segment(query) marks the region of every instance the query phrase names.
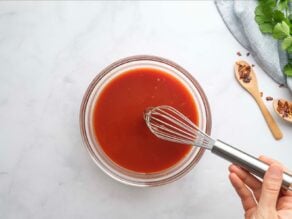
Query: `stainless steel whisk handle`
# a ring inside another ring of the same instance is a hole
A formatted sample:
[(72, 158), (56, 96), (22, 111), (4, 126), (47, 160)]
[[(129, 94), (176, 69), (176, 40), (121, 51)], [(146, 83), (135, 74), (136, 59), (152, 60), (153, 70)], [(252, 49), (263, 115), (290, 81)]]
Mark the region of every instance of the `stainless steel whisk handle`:
[[(263, 179), (265, 173), (269, 167), (268, 165), (256, 158), (234, 147), (219, 140), (215, 141), (215, 142), (211, 152), (237, 165), (241, 167), (251, 173)], [(292, 191), (292, 175), (289, 174), (285, 172), (283, 174), (282, 188)]]

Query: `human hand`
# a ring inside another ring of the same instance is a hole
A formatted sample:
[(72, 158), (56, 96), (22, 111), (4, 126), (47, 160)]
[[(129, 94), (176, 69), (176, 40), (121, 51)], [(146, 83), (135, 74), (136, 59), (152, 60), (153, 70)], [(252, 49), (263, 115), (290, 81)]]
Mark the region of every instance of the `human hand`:
[(246, 171), (237, 166), (232, 164), (229, 168), (230, 173), (229, 178), (233, 186), (240, 198), (245, 212), (245, 219), (292, 219), (292, 191), (287, 191), (281, 190), (282, 177), (283, 173), (283, 166), (278, 162), (262, 155), (259, 159), (264, 162), (270, 165), (270, 166), (266, 173), (262, 182)]

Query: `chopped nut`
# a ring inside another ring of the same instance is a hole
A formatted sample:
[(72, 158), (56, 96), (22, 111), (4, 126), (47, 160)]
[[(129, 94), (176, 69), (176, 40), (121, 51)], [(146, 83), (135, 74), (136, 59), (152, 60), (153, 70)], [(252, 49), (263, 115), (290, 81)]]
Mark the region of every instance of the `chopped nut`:
[(251, 67), (248, 65), (237, 63), (235, 63), (239, 66), (238, 67), (239, 78), (243, 80), (244, 83), (249, 83), (251, 80), (252, 79), (250, 75), (251, 71)]
[(245, 78), (243, 78), (243, 80), (245, 83), (249, 83), (251, 80), (251, 78), (249, 77)]
[(279, 84), (279, 88), (281, 88), (285, 86), (284, 84)]
[(278, 103), (277, 111), (281, 114), (283, 118), (287, 118), (287, 117), (291, 118), (292, 116), (292, 104), (289, 104), (288, 101), (283, 101), (279, 100)]
[(250, 66), (255, 67), (255, 65), (253, 64)]
[(269, 96), (267, 96), (266, 99), (268, 101), (272, 101), (273, 99), (273, 97)]
[(242, 54), (238, 51), (236, 54), (239, 56), (242, 56)]

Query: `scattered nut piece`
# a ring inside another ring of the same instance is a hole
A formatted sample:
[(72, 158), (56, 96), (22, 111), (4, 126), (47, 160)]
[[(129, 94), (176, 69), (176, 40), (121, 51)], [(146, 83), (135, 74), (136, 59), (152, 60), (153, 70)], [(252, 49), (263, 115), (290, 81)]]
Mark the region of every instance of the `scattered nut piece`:
[(267, 96), (266, 99), (268, 101), (272, 101), (273, 99), (273, 97), (269, 96)]
[(281, 114), (283, 118), (287, 118), (287, 117), (291, 118), (292, 116), (292, 104), (289, 104), (288, 101), (283, 101), (279, 100), (278, 103), (277, 111)]
[(284, 84), (279, 84), (279, 88), (281, 88), (285, 86)]
[(236, 54), (239, 56), (242, 56), (242, 54), (238, 51)]

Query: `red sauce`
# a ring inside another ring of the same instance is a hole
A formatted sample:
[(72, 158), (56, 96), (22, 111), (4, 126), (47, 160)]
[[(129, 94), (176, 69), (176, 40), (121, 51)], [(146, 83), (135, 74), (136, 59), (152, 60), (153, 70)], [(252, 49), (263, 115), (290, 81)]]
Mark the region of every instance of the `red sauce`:
[(160, 70), (149, 68), (141, 68), (128, 71), (110, 81), (102, 91), (95, 104), (93, 118), (93, 123), (95, 135), (103, 150), (112, 161), (125, 168), (136, 172), (149, 173), (161, 171), (166, 169), (174, 165), (185, 157), (191, 149), (191, 146), (168, 142), (159, 139), (152, 134), (148, 129), (143, 118), (143, 112), (148, 107), (162, 105), (169, 105), (174, 107), (183, 113), (195, 123), (198, 124), (198, 114), (196, 105), (190, 93), (185, 86), (176, 78)]

